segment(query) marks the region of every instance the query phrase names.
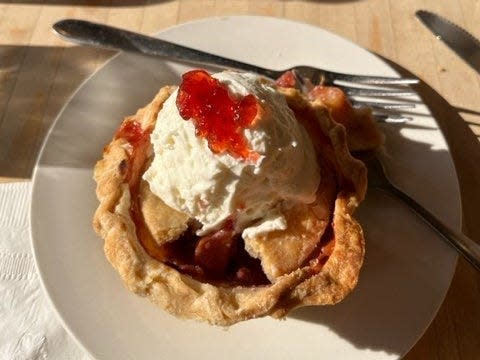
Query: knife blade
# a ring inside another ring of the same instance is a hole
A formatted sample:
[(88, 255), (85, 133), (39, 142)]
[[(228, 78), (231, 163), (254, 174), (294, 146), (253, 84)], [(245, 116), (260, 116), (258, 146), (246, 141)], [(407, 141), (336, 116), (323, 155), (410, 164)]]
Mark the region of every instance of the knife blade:
[(459, 26), (440, 16), (431, 12), (423, 10), (416, 11), (417, 18), (432, 32), (443, 42), (474, 69), (480, 74), (480, 41), (471, 34)]

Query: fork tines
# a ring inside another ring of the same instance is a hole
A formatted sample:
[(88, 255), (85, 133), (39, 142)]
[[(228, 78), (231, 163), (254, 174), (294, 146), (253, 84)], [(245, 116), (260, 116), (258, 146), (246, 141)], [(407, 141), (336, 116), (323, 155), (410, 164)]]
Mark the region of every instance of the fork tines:
[[(408, 87), (408, 85), (418, 83), (419, 79), (361, 75), (356, 75), (333, 72), (306, 66), (301, 66), (292, 69), (297, 85), (302, 91), (307, 92), (315, 85), (335, 86), (343, 90), (350, 99), (354, 105), (367, 106), (377, 109), (390, 110), (410, 108), (415, 107), (415, 103), (410, 101), (398, 102), (374, 101), (374, 98), (398, 98), (415, 96), (416, 92)], [(371, 98), (369, 101), (363, 98)], [(393, 113), (390, 117), (394, 118)]]
[(351, 100), (351, 101), (353, 105), (366, 106), (375, 109), (386, 109), (390, 110), (399, 109), (410, 109), (415, 107), (415, 103), (398, 103), (380, 102), (366, 101), (354, 99)]
[(418, 79), (410, 78), (403, 78), (383, 77), (379, 76), (357, 75), (353, 75), (333, 72), (329, 72), (328, 76), (332, 82), (336, 80), (364, 84), (389, 85), (401, 85), (416, 84), (420, 81)]
[(342, 85), (337, 87), (341, 88), (348, 96), (356, 96), (379, 97), (396, 97), (411, 96), (417, 94), (413, 90), (397, 89), (381, 89), (363, 88), (353, 87)]

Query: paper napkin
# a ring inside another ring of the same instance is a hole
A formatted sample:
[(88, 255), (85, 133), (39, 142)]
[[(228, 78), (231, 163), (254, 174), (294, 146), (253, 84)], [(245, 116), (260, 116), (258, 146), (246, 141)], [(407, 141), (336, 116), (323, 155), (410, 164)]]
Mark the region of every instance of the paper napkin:
[(36, 270), (30, 244), (29, 233), (29, 215), (31, 182), (18, 182), (12, 183), (0, 184), (0, 359), (17, 360), (54, 360), (58, 359), (79, 360), (91, 359), (73, 340), (66, 332), (60, 323), (44, 294)]

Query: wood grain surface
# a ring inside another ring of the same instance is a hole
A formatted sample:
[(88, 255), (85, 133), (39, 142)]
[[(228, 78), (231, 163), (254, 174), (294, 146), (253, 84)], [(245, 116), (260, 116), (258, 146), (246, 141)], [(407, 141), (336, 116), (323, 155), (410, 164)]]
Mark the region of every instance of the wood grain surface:
[[(122, 0), (116, 1), (72, 0), (30, 1), (0, 0), (0, 182), (26, 180), (31, 178), (34, 163), (44, 136), (57, 114), (78, 86), (111, 56), (113, 52), (70, 45), (56, 38), (50, 31), (51, 24), (61, 18), (84, 18), (147, 33), (152, 33), (176, 24), (199, 18), (222, 15), (252, 14), (287, 18), (316, 25), (341, 35), (382, 56), (404, 74), (412, 73), (424, 81), (419, 87), (419, 93), (438, 121), (448, 140), (457, 171), (461, 188), (464, 226), (464, 232), (473, 238), (480, 240), (480, 155), (480, 76), (422, 26), (413, 16), (417, 9), (429, 9), (449, 18), (480, 38), (480, 0), (310, 0), (228, 0), (152, 0), (148, 1)], [(461, 259), (449, 292), (437, 316), (424, 335), (404, 358), (409, 360), (416, 359), (480, 359), (480, 275)]]

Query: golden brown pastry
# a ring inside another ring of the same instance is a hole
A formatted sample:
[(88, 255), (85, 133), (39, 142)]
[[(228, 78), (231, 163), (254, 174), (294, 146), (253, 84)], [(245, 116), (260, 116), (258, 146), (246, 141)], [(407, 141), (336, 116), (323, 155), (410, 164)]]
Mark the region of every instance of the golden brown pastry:
[[(345, 127), (332, 119), (331, 112), (319, 98), (305, 96), (293, 88), (279, 88), (298, 121), (306, 128), (312, 140), (322, 174), (315, 201), (309, 204), (300, 203), (282, 209), (287, 223), (286, 230), (276, 230), (245, 239), (234, 233), (228, 223), (220, 230), (203, 236), (196, 236), (197, 223), (185, 214), (171, 208), (150, 191), (148, 183), (141, 178), (152, 158), (150, 135), (164, 102), (176, 88), (168, 86), (161, 89), (152, 101), (134, 115), (125, 118), (112, 141), (104, 148), (103, 157), (95, 166), (94, 178), (97, 183), (97, 196), (100, 202), (93, 221), (94, 229), (105, 242), (104, 248), (106, 256), (130, 290), (150, 300), (172, 314), (184, 318), (191, 318), (219, 325), (230, 325), (240, 321), (268, 315), (278, 318), (283, 317), (291, 310), (300, 306), (334, 304), (340, 301), (356, 286), (364, 255), (364, 240), (361, 227), (352, 215), (364, 197), (367, 184), (366, 167), (350, 154)], [(377, 146), (375, 140), (369, 146)]]

